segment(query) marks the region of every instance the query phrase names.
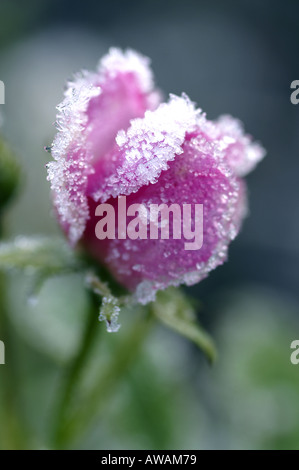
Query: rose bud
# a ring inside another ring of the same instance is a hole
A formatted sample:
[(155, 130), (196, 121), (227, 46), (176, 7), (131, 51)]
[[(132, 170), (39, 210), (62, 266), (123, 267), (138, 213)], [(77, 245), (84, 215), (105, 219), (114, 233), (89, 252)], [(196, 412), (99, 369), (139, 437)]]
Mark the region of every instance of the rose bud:
[[(264, 149), (245, 135), (239, 122), (226, 115), (213, 123), (184, 95), (180, 97), (171, 95), (168, 102), (159, 104), (160, 94), (155, 90), (148, 60), (132, 51), (124, 52), (113, 49), (101, 62), (97, 73), (84, 72), (68, 85), (63, 103), (59, 105), (58, 132), (51, 148), (54, 160), (48, 164), (48, 179), (50, 180), (55, 208), (61, 225), (72, 245), (79, 244), (97, 260), (106, 266), (118, 281), (132, 292), (139, 302), (146, 303), (154, 299), (156, 291), (172, 285), (194, 284), (206, 277), (209, 272), (226, 260), (228, 245), (237, 235), (246, 212), (246, 186), (241, 177), (253, 168), (264, 155)], [(106, 210), (106, 232), (98, 233), (99, 215), (103, 216)]]

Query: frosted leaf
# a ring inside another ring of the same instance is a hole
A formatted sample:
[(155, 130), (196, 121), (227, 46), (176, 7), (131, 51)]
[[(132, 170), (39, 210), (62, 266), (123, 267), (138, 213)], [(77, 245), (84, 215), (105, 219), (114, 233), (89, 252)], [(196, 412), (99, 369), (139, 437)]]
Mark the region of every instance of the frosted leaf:
[(101, 306), (100, 310), (99, 321), (106, 321), (107, 331), (110, 332), (117, 332), (121, 326), (118, 322), (118, 318), (120, 311), (120, 307), (119, 307), (117, 299), (111, 296), (103, 297)]
[(94, 194), (94, 199), (104, 202), (111, 196), (126, 195), (133, 193), (143, 186), (156, 183), (162, 171), (168, 169), (168, 162), (174, 160), (176, 156), (183, 153), (182, 145), (187, 132), (191, 132), (195, 129), (199, 119), (204, 119), (200, 110), (196, 110), (193, 102), (185, 95), (179, 97), (171, 94), (169, 102), (161, 104), (155, 111), (146, 111), (144, 118), (132, 119), (131, 125), (127, 131), (121, 130), (117, 133), (116, 140), (118, 151), (122, 156), (122, 163), (117, 167), (114, 175), (107, 179), (106, 185)]
[(19, 236), (14, 240), (0, 244), (0, 269), (8, 270), (13, 269), (26, 270), (37, 276), (34, 280), (34, 286), (39, 285), (39, 281), (42, 281), (43, 277), (41, 274), (48, 275), (76, 270), (80, 267), (80, 263), (68, 245), (64, 240), (40, 236), (32, 237)]

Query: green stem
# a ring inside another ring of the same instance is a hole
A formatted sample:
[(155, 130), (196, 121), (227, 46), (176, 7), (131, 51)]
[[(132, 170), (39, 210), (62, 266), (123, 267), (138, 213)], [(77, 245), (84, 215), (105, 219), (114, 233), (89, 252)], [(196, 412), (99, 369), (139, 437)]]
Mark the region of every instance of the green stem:
[(81, 345), (77, 354), (68, 371), (62, 388), (62, 392), (60, 396), (54, 423), (53, 434), (52, 438), (54, 447), (60, 447), (60, 442), (61, 428), (66, 418), (71, 401), (78, 384), (82, 372), (90, 351), (92, 348), (94, 340), (97, 335), (99, 327), (98, 316), (99, 306), (97, 297), (92, 293), (90, 293), (91, 298), (89, 314), (87, 317), (87, 322), (85, 332), (82, 338)]
[(148, 315), (146, 319), (142, 318), (136, 321), (131, 330), (118, 345), (105, 369), (89, 394), (85, 399), (80, 400), (81, 406), (71, 413), (61, 424), (56, 442), (56, 446), (61, 449), (69, 446), (78, 436), (83, 434), (90, 425), (92, 421), (96, 418), (105, 405), (106, 400), (110, 397), (116, 388), (119, 381), (123, 378), (129, 367), (137, 356), (152, 323), (152, 315)]

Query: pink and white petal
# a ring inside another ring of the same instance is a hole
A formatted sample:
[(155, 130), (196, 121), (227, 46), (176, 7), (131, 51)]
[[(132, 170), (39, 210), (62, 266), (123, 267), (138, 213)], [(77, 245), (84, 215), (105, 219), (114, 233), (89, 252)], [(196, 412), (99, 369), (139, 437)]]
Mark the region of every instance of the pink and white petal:
[(218, 131), (218, 137), (222, 140), (224, 148), (224, 157), (231, 168), (238, 176), (243, 177), (253, 170), (258, 163), (264, 158), (266, 151), (259, 143), (252, 141), (252, 137), (244, 133), (243, 125), (240, 121), (228, 115), (222, 115), (215, 121), (215, 125)]
[(56, 124), (58, 130), (51, 148), (51, 152), (54, 160), (47, 165), (48, 176), (51, 186), (55, 207), (61, 224), (68, 235), (70, 241), (73, 245), (78, 241), (84, 231), (86, 221), (89, 215), (86, 190), (89, 175), (94, 171), (91, 164), (92, 156), (88, 150), (85, 131), (87, 122), (86, 110), (90, 99), (100, 93), (100, 88), (93, 86), (93, 74), (83, 73), (76, 76), (73, 82), (69, 82), (65, 94), (64, 100), (57, 108), (59, 112)]
[(162, 172), (167, 170), (169, 162), (173, 160), (183, 152), (182, 146), (187, 134), (195, 130), (199, 120), (204, 119), (194, 105), (185, 94), (181, 97), (171, 95), (168, 103), (163, 103), (154, 111), (146, 111), (143, 119), (133, 119), (127, 131), (121, 130), (117, 133), (116, 142), (117, 146), (109, 159), (116, 161), (114, 174), (102, 184), (101, 189), (93, 195), (94, 199), (103, 202), (110, 197), (115, 197), (119, 195), (128, 195), (137, 191), (143, 186), (157, 182)]
[(151, 71), (148, 67), (149, 60), (130, 50), (124, 53), (115, 49), (110, 51), (108, 55), (103, 58), (97, 74), (85, 72), (76, 76), (73, 82), (69, 82), (63, 102), (58, 106), (57, 128), (58, 132), (52, 145), (52, 155), (55, 161), (48, 163), (48, 178), (51, 183), (55, 207), (61, 224), (73, 245), (77, 243), (84, 231), (89, 215), (87, 199), (89, 194), (99, 189), (107, 177), (113, 174), (117, 165), (117, 158), (111, 157), (111, 153), (116, 145), (115, 139), (119, 129), (127, 129), (131, 120), (137, 117), (142, 117), (147, 109), (151, 109), (158, 104), (159, 94), (154, 90)]
[[(169, 163), (169, 170), (162, 172), (156, 183), (147, 185), (127, 197), (127, 206), (136, 203), (145, 205), (150, 212), (150, 204), (178, 204), (182, 210), (183, 204), (203, 204), (203, 247), (196, 251), (186, 251), (185, 246), (186, 239), (163, 239), (154, 240), (149, 238), (133, 240), (128, 239), (97, 240), (94, 233), (96, 221), (93, 216), (88, 223), (83, 239), (84, 246), (90, 251), (94, 257), (105, 263), (118, 281), (134, 292), (137, 300), (143, 304), (155, 299), (156, 290), (164, 289), (171, 285), (195, 284), (205, 277), (213, 269), (226, 260), (228, 245), (238, 232), (244, 213), (244, 185), (214, 154), (213, 145), (202, 137), (186, 140), (182, 147), (182, 153)], [(113, 205), (117, 214), (117, 198), (111, 198), (108, 202)], [(94, 201), (90, 200), (92, 214), (96, 205)]]

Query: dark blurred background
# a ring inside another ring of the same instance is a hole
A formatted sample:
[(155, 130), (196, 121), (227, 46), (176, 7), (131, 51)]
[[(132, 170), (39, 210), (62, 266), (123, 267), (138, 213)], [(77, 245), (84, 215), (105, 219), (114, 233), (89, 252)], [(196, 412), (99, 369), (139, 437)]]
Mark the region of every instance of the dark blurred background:
[[(299, 216), (299, 107), (290, 103), (291, 82), (299, 78), (299, 4), (296, 0), (269, 1), (135, 0), (86, 1), (30, 0), (22, 1), (0, 0), (0, 78), (6, 84), (6, 105), (1, 107), (4, 117), (2, 132), (15, 150), (23, 169), (24, 181), (21, 196), (11, 208), (6, 220), (8, 235), (59, 232), (52, 214), (44, 166), (48, 158), (42, 147), (51, 143), (54, 133), (55, 107), (61, 100), (64, 83), (73, 73), (83, 68), (93, 68), (110, 46), (135, 49), (151, 58), (157, 84), (165, 94), (186, 92), (211, 119), (228, 112), (243, 121), (246, 130), (267, 149), (267, 157), (248, 178), (250, 213), (238, 238), (231, 244), (228, 263), (218, 268), (202, 283), (185, 291), (202, 301), (199, 317), (218, 339), (220, 358), (218, 368), (208, 369), (196, 349), (165, 330), (158, 330), (148, 347), (153, 367), (163, 378), (157, 378), (157, 390), (140, 405), (143, 415), (138, 427), (134, 420), (134, 404), (129, 418), (124, 418), (121, 397), (104, 421), (110, 430), (104, 442), (100, 424), (97, 431), (106, 446), (140, 447), (257, 448), (299, 448), (298, 370), (289, 363), (290, 342), (299, 336)], [(182, 419), (177, 411), (178, 403), (172, 404), (170, 429), (164, 428), (163, 401), (177, 382), (181, 384)], [(38, 309), (21, 322), (29, 330), (27, 341), (34, 341), (36, 334), (25, 322), (34, 321), (43, 309)], [(150, 431), (142, 427), (148, 416), (149, 405), (153, 407), (157, 420)], [(95, 431), (81, 446), (101, 448)], [(147, 388), (144, 375), (139, 371), (135, 379), (143, 390)], [(46, 304), (52, 290), (49, 284), (42, 294), (41, 304)], [(12, 313), (17, 329), (20, 316)], [(21, 300), (16, 301), (11, 310), (18, 310)], [(67, 308), (68, 296), (58, 308)], [(181, 419), (183, 428), (174, 430)], [(67, 279), (70, 291), (73, 280)], [(163, 376), (167, 368), (170, 377)], [(49, 353), (50, 347), (42, 352)]]

